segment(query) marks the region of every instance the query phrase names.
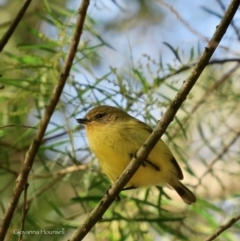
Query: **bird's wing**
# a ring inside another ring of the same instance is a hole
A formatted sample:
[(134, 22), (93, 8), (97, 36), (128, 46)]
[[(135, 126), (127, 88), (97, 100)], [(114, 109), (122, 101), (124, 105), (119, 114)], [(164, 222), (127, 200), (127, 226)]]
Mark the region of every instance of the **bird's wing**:
[[(177, 172), (177, 176), (179, 180), (183, 180), (184, 177), (181, 169), (175, 158), (169, 149), (164, 142), (160, 139), (159, 141), (161, 141), (164, 145), (166, 147), (165, 150), (170, 157), (171, 162), (174, 166)], [(141, 121), (137, 119), (135, 119), (139, 124), (139, 126), (150, 134), (151, 134), (153, 130), (152, 129), (152, 128), (148, 126), (148, 125)]]

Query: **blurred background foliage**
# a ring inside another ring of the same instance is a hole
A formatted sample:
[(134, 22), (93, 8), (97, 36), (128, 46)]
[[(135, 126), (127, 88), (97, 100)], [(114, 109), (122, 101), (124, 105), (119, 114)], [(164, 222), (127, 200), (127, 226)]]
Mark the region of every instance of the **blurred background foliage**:
[[(144, 121), (153, 128), (188, 75), (212, 34), (229, 2), (224, 0), (194, 1), (186, 5), (185, 1), (179, 0), (172, 2), (139, 0), (129, 1), (100, 0), (91, 2), (84, 30), (72, 70), (59, 103), (46, 132), (29, 178), (28, 199), (28, 211), (24, 229), (29, 231), (48, 230), (64, 230), (65, 235), (44, 235), (32, 234), (24, 235), (24, 240), (66, 240), (83, 221), (86, 216), (96, 205), (106, 191), (110, 184), (100, 169), (97, 161), (89, 149), (83, 127), (76, 124), (75, 117), (83, 117), (90, 108), (103, 104), (118, 106)], [(198, 202), (188, 208), (170, 189), (157, 187), (125, 192), (121, 193), (121, 201), (113, 204), (85, 240), (202, 240), (233, 216), (239, 213), (240, 207), (239, 194), (240, 154), (239, 97), (240, 93), (239, 74), (239, 12), (219, 48), (163, 138), (167, 142), (183, 169), (185, 177), (184, 182), (197, 194)], [(39, 1), (32, 2), (27, 12), (13, 36), (1, 54), (0, 63), (0, 104), (0, 212), (2, 216), (5, 211), (25, 155), (57, 80), (69, 46), (80, 1)], [(0, 2), (0, 35), (4, 34), (23, 1), (7, 0)], [(10, 228), (6, 240), (18, 240), (18, 235), (13, 233), (20, 229), (22, 200), (21, 199)], [(238, 222), (216, 240), (238, 240), (240, 233), (240, 226)]]

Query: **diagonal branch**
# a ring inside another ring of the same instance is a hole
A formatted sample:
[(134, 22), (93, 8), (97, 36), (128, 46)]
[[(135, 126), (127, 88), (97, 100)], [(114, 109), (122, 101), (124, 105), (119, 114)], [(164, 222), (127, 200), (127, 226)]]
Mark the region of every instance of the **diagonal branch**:
[[(29, 184), (27, 183), (26, 182), (24, 189), (24, 202), (22, 208), (22, 214), (21, 227), (21, 231), (24, 231), (24, 227), (26, 215), (28, 211), (27, 198), (27, 192)], [(21, 241), (23, 240), (23, 232), (21, 232), (21, 233), (18, 240)]]
[(232, 218), (229, 221), (223, 225), (220, 226), (214, 233), (204, 240), (205, 241), (211, 241), (218, 237), (220, 234), (229, 228), (235, 223), (240, 220), (240, 215), (237, 216)]
[(3, 50), (4, 46), (5, 46), (12, 35), (14, 31), (18, 25), (25, 13), (32, 0), (25, 0), (17, 15), (11, 24), (6, 32), (3, 36), (0, 41), (0, 53)]
[(214, 164), (220, 160), (221, 160), (221, 159), (227, 152), (232, 145), (238, 140), (240, 136), (240, 132), (237, 132), (229, 142), (225, 145), (221, 151), (221, 152), (216, 155), (213, 160), (211, 160), (207, 168), (200, 178), (199, 178), (198, 182), (195, 186), (196, 189), (200, 184), (201, 184), (203, 179), (208, 173), (212, 171)]
[[(234, 22), (233, 20), (231, 24), (232, 26), (232, 27), (234, 30), (237, 36), (238, 36), (238, 40), (240, 40), (240, 33), (239, 29)], [(223, 0), (216, 0), (224, 12), (226, 9), (222, 1)]]
[(89, 0), (82, 0), (81, 6), (78, 11), (78, 17), (76, 23), (76, 27), (70, 44), (70, 48), (60, 74), (58, 82), (54, 89), (51, 97), (47, 106), (46, 106), (44, 114), (39, 124), (39, 126), (34, 138), (26, 154), (23, 166), (19, 175), (16, 182), (11, 199), (10, 198), (9, 204), (2, 220), (0, 232), (0, 240), (3, 241), (5, 237), (6, 233), (8, 229), (19, 200), (21, 194), (24, 189), (24, 187), (27, 182), (29, 173), (32, 167), (35, 157), (40, 146), (45, 132), (51, 117), (59, 100), (61, 94), (65, 84), (70, 72), (80, 39), (84, 24), (85, 18), (89, 3)]
[[(177, 69), (172, 72), (165, 75), (161, 77), (158, 77), (154, 79), (154, 82), (158, 83), (166, 81), (167, 79), (172, 77), (185, 71), (190, 69), (190, 68), (194, 67), (196, 63), (195, 62), (187, 65), (183, 66), (178, 69)], [(231, 62), (235, 62), (240, 63), (240, 58), (231, 58), (227, 59), (211, 59), (213, 60), (209, 61), (208, 66), (210, 65), (219, 64), (223, 64)], [(128, 100), (125, 109), (127, 110), (131, 109), (130, 108), (133, 104), (132, 100)], [(139, 98), (145, 93), (142, 90), (137, 93), (136, 92), (136, 97)], [(233, 72), (236, 70), (235, 68), (231, 71)], [(229, 70), (229, 76), (230, 74), (231, 70), (230, 72)], [(225, 77), (227, 78), (226, 74)], [(223, 79), (222, 77), (221, 80)], [(221, 82), (222, 84), (222, 81)]]
[(156, 127), (150, 136), (144, 144), (137, 153), (136, 157), (132, 159), (132, 160), (128, 166), (114, 184), (111, 189), (109, 189), (97, 206), (95, 208), (88, 216), (85, 221), (75, 232), (69, 240), (74, 241), (82, 240), (86, 235), (99, 220), (101, 220), (102, 216), (112, 203), (120, 192), (140, 166), (142, 162), (146, 159), (148, 155), (165, 131), (170, 123), (173, 119), (181, 105), (186, 98), (192, 88), (208, 63), (210, 59), (218, 45), (224, 35), (234, 16), (240, 4), (240, 0), (232, 0), (221, 21), (210, 41), (204, 51), (198, 62), (193, 69), (188, 79), (184, 82), (182, 87), (177, 94), (164, 114)]
[[(191, 109), (191, 110), (188, 112), (192, 114), (188, 116), (181, 121), (185, 124), (183, 124), (183, 128), (186, 126), (191, 118), (192, 115), (199, 109), (202, 104), (206, 103), (208, 99), (212, 94), (215, 91), (228, 80), (231, 75), (240, 68), (240, 63), (239, 63), (231, 69), (226, 73), (221, 76), (214, 84), (209, 87), (201, 97), (195, 104)], [(171, 132), (171, 137), (170, 139), (174, 137), (179, 130), (181, 128), (176, 128), (172, 134)]]

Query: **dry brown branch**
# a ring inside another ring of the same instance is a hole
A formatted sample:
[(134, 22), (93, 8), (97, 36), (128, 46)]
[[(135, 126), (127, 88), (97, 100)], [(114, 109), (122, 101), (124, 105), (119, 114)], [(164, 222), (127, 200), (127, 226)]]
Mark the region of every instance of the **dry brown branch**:
[(47, 178), (54, 177), (60, 175), (64, 175), (69, 173), (76, 172), (81, 170), (85, 170), (87, 169), (87, 165), (80, 165), (78, 166), (74, 165), (69, 167), (68, 167), (59, 171), (59, 172), (43, 175), (40, 175), (36, 174), (32, 176), (29, 177), (29, 179), (43, 178)]
[(181, 15), (179, 14), (177, 10), (176, 10), (168, 3), (162, 0), (158, 0), (158, 2), (159, 2), (164, 6), (171, 12), (175, 15), (178, 20), (191, 32), (194, 34), (195, 34), (205, 41), (206, 42), (209, 40), (204, 36), (198, 32), (192, 27), (191, 26), (187, 21), (183, 19)]
[[(181, 15), (177, 10), (173, 8), (170, 4), (163, 0), (157, 0), (157, 1), (162, 3), (162, 5), (166, 7), (169, 11), (173, 13), (180, 22), (191, 32), (196, 35), (200, 38), (205, 42), (208, 42), (209, 39), (205, 37), (200, 33), (198, 32), (193, 28), (191, 26)], [(228, 51), (229, 54), (230, 52), (236, 55), (239, 53), (231, 51), (228, 46), (217, 46), (220, 48), (226, 51)]]
[(3, 36), (0, 41), (0, 52), (2, 51), (5, 45), (6, 45), (13, 33), (16, 28), (24, 15), (27, 9), (31, 2), (31, 0), (25, 0), (23, 4), (15, 18), (4, 35)]
[(216, 232), (215, 232), (203, 241), (211, 241), (218, 237), (220, 234), (229, 228), (235, 223), (240, 220), (240, 215), (239, 215), (235, 217), (230, 219), (226, 224), (220, 226)]
[(162, 136), (166, 129), (173, 119), (181, 105), (186, 98), (188, 94), (207, 65), (210, 59), (218, 45), (224, 35), (234, 16), (240, 4), (239, 0), (233, 0), (230, 4), (222, 20), (217, 28), (213, 36), (207, 46), (204, 52), (195, 66), (192, 71), (188, 79), (184, 82), (182, 87), (177, 94), (162, 117), (157, 126), (144, 144), (137, 153), (128, 166), (114, 184), (107, 192), (99, 203), (95, 208), (88, 216), (84, 222), (75, 232), (69, 240), (74, 241), (82, 240), (86, 235), (99, 220), (101, 220), (102, 216), (112, 203), (120, 192), (140, 166), (142, 162), (146, 159), (148, 155), (161, 136)]
[(6, 211), (3, 217), (0, 232), (0, 240), (3, 241), (7, 232), (15, 210), (17, 206), (20, 196), (28, 179), (28, 176), (33, 164), (36, 155), (49, 122), (52, 115), (58, 102), (63, 89), (70, 72), (80, 39), (89, 3), (89, 0), (83, 0), (80, 7), (78, 11), (78, 17), (76, 23), (76, 27), (70, 45), (69, 51), (67, 55), (58, 80), (57, 84), (54, 89), (51, 97), (48, 104), (45, 109), (44, 115), (40, 121), (38, 129), (28, 150), (25, 158), (23, 166), (19, 175), (16, 182), (13, 193)]
[[(27, 205), (27, 190), (29, 185), (30, 184), (26, 183), (24, 189), (24, 202), (22, 208), (22, 212), (21, 227), (21, 231), (24, 231), (24, 226), (26, 215), (28, 210)], [(23, 232), (21, 232), (20, 236), (19, 234), (19, 239), (17, 240), (22, 241), (23, 239)]]

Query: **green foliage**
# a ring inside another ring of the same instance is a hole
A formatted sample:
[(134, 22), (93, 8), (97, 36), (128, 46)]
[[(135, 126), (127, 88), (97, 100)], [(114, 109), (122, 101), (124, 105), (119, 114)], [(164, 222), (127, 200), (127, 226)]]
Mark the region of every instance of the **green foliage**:
[[(96, 206), (110, 185), (88, 147), (83, 127), (78, 126), (75, 119), (83, 116), (90, 109), (101, 104), (114, 105), (124, 109), (134, 116), (141, 119), (154, 128), (166, 108), (183, 83), (202, 49), (198, 44), (188, 45), (188, 49), (184, 51), (170, 41), (163, 44), (170, 54), (171, 61), (166, 61), (164, 55), (160, 54), (159, 60), (145, 54), (137, 60), (125, 58), (122, 65), (105, 67), (105, 60), (118, 50), (118, 46), (110, 40), (113, 29), (120, 36), (129, 26), (125, 19), (105, 23), (90, 13), (86, 20), (83, 36), (66, 86), (46, 132), (28, 181), (27, 204), (29, 209), (26, 216), (24, 230), (64, 230), (64, 235), (48, 235), (30, 234), (24, 235), (24, 240), (57, 240), (68, 239), (74, 230), (81, 224), (88, 213)], [(197, 203), (187, 208), (169, 189), (158, 187), (122, 192), (120, 201), (114, 203), (91, 232), (95, 240), (181, 240), (201, 240), (212, 233), (232, 216), (239, 206), (238, 198), (239, 154), (239, 70), (229, 71), (235, 63), (224, 63), (209, 66), (178, 114), (163, 138), (174, 153), (184, 171), (186, 183), (195, 191), (198, 198)], [(41, 10), (37, 16), (39, 27), (26, 23), (21, 26), (22, 33), (27, 33), (29, 40), (18, 36), (13, 48), (5, 50), (1, 55), (0, 74), (0, 86), (5, 86), (0, 91), (0, 195), (1, 217), (6, 209), (17, 177), (27, 151), (46, 106), (61, 73), (61, 69), (67, 53), (74, 26), (74, 20), (77, 13), (57, 3), (45, 0)], [(152, 8), (155, 4), (144, 1), (137, 1), (140, 7), (135, 14), (146, 26), (156, 25), (156, 12), (162, 14), (164, 7)], [(14, 230), (21, 230), (22, 207), (23, 201), (22, 197), (15, 213), (7, 236), (8, 240), (19, 240)], [(225, 232), (218, 240), (234, 240), (240, 233), (240, 224), (235, 224), (233, 228)], [(134, 20), (133, 33), (139, 27)], [(208, 13), (218, 16), (215, 12), (205, 8)], [(154, 15), (154, 19), (149, 19), (150, 10)], [(147, 10), (146, 19), (143, 10)], [(135, 47), (132, 42), (131, 50)]]

